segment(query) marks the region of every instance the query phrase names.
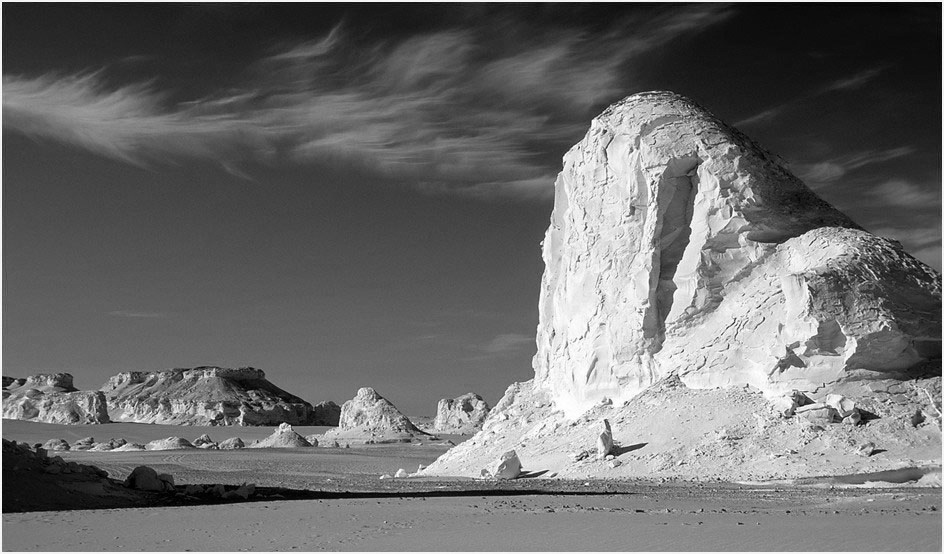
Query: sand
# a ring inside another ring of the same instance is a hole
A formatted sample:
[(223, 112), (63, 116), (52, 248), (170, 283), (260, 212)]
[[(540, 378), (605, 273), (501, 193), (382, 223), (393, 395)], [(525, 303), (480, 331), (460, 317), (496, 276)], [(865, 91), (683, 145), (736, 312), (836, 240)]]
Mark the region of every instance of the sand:
[[(941, 489), (890, 486), (886, 488), (763, 485), (612, 479), (582, 480), (530, 479), (499, 483), (449, 478), (378, 479), (402, 467), (411, 472), (437, 458), (446, 446), (425, 444), (327, 448), (267, 449), (228, 451), (187, 450), (156, 452), (64, 452), (66, 460), (98, 465), (120, 480), (136, 465), (146, 464), (174, 475), (176, 484), (253, 482), (259, 485), (305, 489), (310, 499), (164, 507), (4, 513), (2, 547), (9, 551), (74, 551), (409, 550), (427, 551), (612, 550), (941, 550)], [(113, 436), (141, 442), (174, 435), (192, 439), (208, 431), (213, 439), (240, 436), (247, 439), (267, 437), (272, 428), (202, 428), (124, 424), (67, 428), (24, 422), (3, 421), (3, 437), (42, 443), (52, 437), (93, 436), (100, 440)]]
[(667, 491), (660, 493), (593, 496), (556, 495), (548, 496), (342, 499), (247, 503), (218, 506), (4, 514), (3, 550), (28, 551), (68, 550), (73, 551), (130, 550), (196, 551), (293, 550), (497, 551), (570, 550), (620, 551), (688, 550), (908, 550), (931, 551), (941, 549), (941, 494), (932, 491), (884, 492), (849, 496), (821, 493), (808, 498), (768, 499), (756, 491), (740, 497), (687, 499)]

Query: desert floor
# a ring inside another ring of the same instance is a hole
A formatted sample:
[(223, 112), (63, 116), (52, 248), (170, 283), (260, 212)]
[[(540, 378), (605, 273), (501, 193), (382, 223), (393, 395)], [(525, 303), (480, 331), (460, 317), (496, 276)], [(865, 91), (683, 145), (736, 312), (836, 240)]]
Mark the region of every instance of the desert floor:
[[(840, 486), (825, 480), (802, 486), (612, 480), (572, 481), (539, 478), (498, 483), (464, 479), (378, 479), (381, 474), (428, 464), (447, 448), (443, 444), (427, 443), (421, 446), (395, 445), (344, 448), (262, 449), (231, 451), (63, 452), (66, 460), (98, 465), (115, 478), (123, 478), (138, 464), (173, 474), (177, 484), (253, 482), (260, 486), (291, 488), (306, 499), (163, 507), (4, 513), (2, 545), (4, 551), (96, 551), (161, 550), (165, 551), (318, 550), (620, 550), (789, 550), (940, 551), (942, 547), (941, 489), (894, 486)], [(70, 441), (90, 435), (101, 441), (114, 436), (140, 442), (171, 436), (193, 439), (207, 431), (215, 441), (238, 435), (246, 441), (267, 436), (272, 428), (207, 428), (125, 424), (72, 427), (3, 420), (3, 438), (34, 443), (61, 436)], [(324, 430), (301, 428), (303, 434)]]

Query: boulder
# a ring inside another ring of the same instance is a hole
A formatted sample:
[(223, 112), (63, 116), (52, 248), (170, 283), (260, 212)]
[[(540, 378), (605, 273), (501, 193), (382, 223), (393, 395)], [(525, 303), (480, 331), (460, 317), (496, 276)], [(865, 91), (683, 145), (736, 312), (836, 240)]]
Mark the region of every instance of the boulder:
[(485, 400), (480, 396), (471, 392), (464, 395), (450, 399), (441, 399), (437, 406), (437, 413), (433, 425), (436, 432), (455, 434), (471, 434), (479, 430), (487, 417), (490, 408)]
[(842, 419), (836, 409), (824, 403), (815, 403), (797, 408), (796, 412), (796, 416), (802, 420), (814, 425), (826, 426), (828, 424), (840, 422)]
[(124, 372), (111, 377), (101, 388), (116, 421), (184, 425), (231, 425), (268, 426), (286, 422), (296, 425), (310, 425), (314, 416), (313, 407), (307, 402), (277, 387), (267, 380), (264, 371), (254, 368), (225, 368), (213, 366), (202, 366), (193, 368), (150, 372)]
[(79, 439), (74, 442), (71, 449), (74, 450), (87, 450), (91, 449), (95, 445), (95, 441), (93, 437), (84, 437), (86, 438)]
[(522, 471), (522, 466), (515, 450), (511, 450), (503, 454), (498, 461), (493, 464), (493, 468), (489, 473), (489, 477), (500, 480), (510, 480), (518, 478)]
[(309, 447), (312, 445), (307, 442), (305, 438), (295, 432), (292, 426), (286, 423), (282, 423), (274, 430), (273, 434), (266, 438), (252, 444), (247, 448), (290, 448)]
[(193, 441), (193, 445), (197, 447), (207, 444), (215, 444), (209, 436), (208, 434), (204, 434)]
[(238, 437), (232, 437), (221, 442), (218, 446), (220, 450), (239, 449), (244, 448), (245, 446), (244, 442)]
[(138, 490), (153, 491), (161, 492), (162, 491), (173, 490), (172, 478), (168, 484), (166, 473), (159, 476), (155, 470), (147, 466), (137, 466), (124, 481), (124, 486)]
[(319, 446), (319, 440), (323, 436), (316, 434), (313, 434), (305, 436), (305, 440), (311, 445), (309, 446), (315, 447)]
[(775, 396), (771, 401), (772, 406), (778, 413), (784, 417), (792, 417), (798, 407), (811, 404), (813, 401), (800, 391), (793, 390), (786, 394)]
[(146, 446), (138, 443), (133, 443), (129, 442), (121, 446), (114, 448), (113, 452), (114, 451), (118, 452), (119, 451), (140, 451), (147, 450)]
[(70, 450), (70, 446), (68, 442), (61, 438), (59, 439), (51, 439), (42, 445), (44, 449), (54, 451), (66, 451)]
[(835, 409), (839, 417), (843, 419), (857, 412), (857, 411), (854, 401), (839, 394), (830, 394), (825, 397), (824, 403), (829, 406)]
[(600, 424), (600, 431), (596, 443), (596, 450), (598, 459), (603, 459), (613, 451), (614, 447), (612, 432), (609, 421), (607, 419), (603, 419)]
[(155, 440), (150, 442), (145, 445), (146, 450), (172, 450), (194, 448), (193, 444), (186, 439), (178, 437), (167, 437), (169, 438)]

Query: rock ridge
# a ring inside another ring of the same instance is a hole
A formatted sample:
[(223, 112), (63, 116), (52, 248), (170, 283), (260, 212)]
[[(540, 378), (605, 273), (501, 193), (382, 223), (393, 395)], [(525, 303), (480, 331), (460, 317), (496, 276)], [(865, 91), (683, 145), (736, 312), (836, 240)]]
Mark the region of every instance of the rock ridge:
[(307, 425), (319, 415), (309, 403), (279, 388), (267, 380), (263, 371), (252, 367), (228, 368), (213, 366), (200, 366), (190, 369), (182, 368), (150, 372), (140, 371), (120, 373), (110, 378), (101, 388), (107, 397), (112, 420), (130, 422), (193, 425), (275, 425), (282, 423), (293, 425)]

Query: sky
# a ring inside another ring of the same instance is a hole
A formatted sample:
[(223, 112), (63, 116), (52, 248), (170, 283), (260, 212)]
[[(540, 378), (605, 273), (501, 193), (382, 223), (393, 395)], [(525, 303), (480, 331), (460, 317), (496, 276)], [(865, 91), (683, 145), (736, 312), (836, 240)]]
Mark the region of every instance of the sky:
[(201, 4), (2, 4), (3, 137), (2, 158), (3, 375), (67, 371), (80, 389), (97, 388), (116, 372), (210, 365), (261, 367), (273, 383), (312, 402), (349, 400), (361, 386), (371, 386), (409, 415), (433, 415), (437, 400), (476, 391), (494, 405), (510, 383), (532, 378), (543, 235), (549, 221), (554, 180), (565, 152), (585, 135), (591, 119), (613, 102), (644, 90), (672, 90), (690, 97), (776, 154), (815, 191), (873, 233), (898, 239), (916, 257), (941, 270), (941, 5), (549, 4)]

